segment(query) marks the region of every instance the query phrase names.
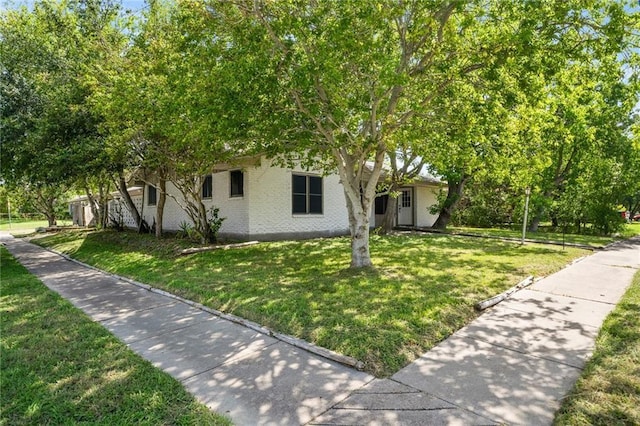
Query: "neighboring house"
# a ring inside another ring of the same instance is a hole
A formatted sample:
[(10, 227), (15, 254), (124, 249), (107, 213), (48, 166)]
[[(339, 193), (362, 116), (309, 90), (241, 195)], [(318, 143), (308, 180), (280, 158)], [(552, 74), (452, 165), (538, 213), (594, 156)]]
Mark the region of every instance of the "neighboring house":
[[(317, 171), (310, 171), (299, 168), (284, 168), (263, 157), (244, 162), (241, 166), (221, 165), (215, 167), (212, 174), (206, 176), (202, 189), (203, 201), (207, 209), (214, 206), (220, 209), (219, 216), (225, 218), (219, 233), (220, 239), (247, 240), (266, 240), (289, 239), (344, 235), (349, 234), (348, 215), (343, 190), (338, 174), (324, 175)], [(432, 225), (436, 218), (429, 213), (429, 207), (434, 204), (442, 183), (432, 176), (424, 175), (416, 182), (400, 189), (401, 196), (398, 203), (398, 225), (426, 227)], [(164, 210), (163, 228), (167, 231), (179, 231), (182, 223), (190, 223), (189, 218), (173, 197), (182, 198), (178, 190), (168, 181), (167, 186), (168, 195)], [(131, 192), (132, 198), (146, 222), (151, 226), (155, 221), (158, 191), (153, 185), (146, 185)], [(109, 207), (111, 219), (122, 214), (122, 223), (129, 228), (135, 225), (123, 201), (115, 196)], [(386, 203), (377, 200), (371, 219), (371, 227), (379, 225)]]
[(72, 220), (73, 225), (86, 227), (91, 226), (95, 226), (95, 219), (88, 200), (88, 196), (77, 196), (69, 201), (69, 210)]
[[(124, 227), (132, 228), (136, 228), (135, 222), (129, 210), (121, 199), (121, 194), (117, 191), (111, 193), (111, 199), (108, 206), (109, 222), (113, 224), (115, 223)], [(130, 195), (134, 204), (140, 213), (141, 215), (144, 210), (143, 199), (144, 187), (144, 183), (138, 182), (136, 185), (128, 188), (129, 195)]]
[[(73, 225), (88, 227), (95, 226), (95, 218), (91, 208), (89, 198), (85, 195), (75, 197), (69, 201), (69, 210), (72, 220)], [(120, 195), (118, 191), (114, 191), (109, 194), (110, 201), (108, 213), (110, 222), (116, 221), (121, 222), (124, 226), (135, 227), (133, 219), (128, 209), (124, 206), (124, 202), (120, 207)], [(139, 211), (142, 207), (142, 196), (143, 186), (136, 186), (127, 188), (134, 201)]]

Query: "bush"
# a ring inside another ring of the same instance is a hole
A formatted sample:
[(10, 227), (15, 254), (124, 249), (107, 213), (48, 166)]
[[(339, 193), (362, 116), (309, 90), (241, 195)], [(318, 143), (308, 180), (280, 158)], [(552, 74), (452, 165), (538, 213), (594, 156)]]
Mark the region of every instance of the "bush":
[(192, 239), (194, 230), (193, 231), (193, 226), (189, 223), (185, 221), (182, 221), (179, 225), (180, 230), (176, 234), (178, 238), (187, 238)]
[(219, 217), (219, 207), (212, 207), (208, 212), (208, 221), (210, 233), (210, 238), (209, 238), (211, 242), (217, 242), (217, 238), (219, 230), (221, 227), (223, 222), (226, 218)]

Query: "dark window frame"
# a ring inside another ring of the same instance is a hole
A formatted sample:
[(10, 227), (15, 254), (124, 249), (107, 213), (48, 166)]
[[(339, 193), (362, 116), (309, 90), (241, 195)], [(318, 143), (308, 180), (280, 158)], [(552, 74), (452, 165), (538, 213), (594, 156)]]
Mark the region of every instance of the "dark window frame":
[(210, 173), (209, 175), (203, 176), (203, 180), (201, 188), (201, 195), (202, 199), (212, 199), (213, 197), (213, 177)]
[(244, 197), (244, 173), (240, 170), (233, 170), (229, 172), (230, 188), (230, 197), (235, 198)]
[(155, 186), (151, 185), (147, 185), (147, 205), (150, 206), (156, 206), (157, 204), (157, 189)]
[[(324, 191), (323, 178), (319, 176), (303, 174), (293, 174), (292, 175), (292, 215), (320, 215), (324, 214)], [(304, 177), (304, 188), (301, 187), (302, 179)]]
[(378, 195), (375, 199), (375, 203), (374, 207), (376, 216), (377, 215), (384, 215), (386, 212), (388, 205), (389, 195), (387, 194), (383, 194), (385, 195)]

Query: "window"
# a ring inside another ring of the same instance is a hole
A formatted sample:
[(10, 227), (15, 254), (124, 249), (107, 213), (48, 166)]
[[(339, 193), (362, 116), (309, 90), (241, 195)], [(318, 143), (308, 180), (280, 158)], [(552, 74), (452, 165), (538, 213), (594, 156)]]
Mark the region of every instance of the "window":
[(381, 215), (385, 214), (387, 208), (389, 195), (384, 194), (386, 195), (377, 196), (375, 199), (375, 214), (377, 215)]
[(149, 185), (148, 184), (147, 204), (150, 206), (155, 206), (157, 202), (157, 191), (156, 187)]
[(212, 198), (213, 188), (212, 175), (208, 175), (203, 178), (202, 191), (202, 198), (205, 199), (210, 199)]
[(241, 197), (244, 195), (243, 188), (243, 172), (239, 170), (235, 170), (230, 172), (230, 197)]
[(411, 191), (409, 190), (403, 190), (401, 196), (401, 207), (411, 207)]
[(322, 207), (323, 203), (322, 196), (322, 177), (303, 175), (292, 175), (292, 214), (322, 214), (323, 210)]

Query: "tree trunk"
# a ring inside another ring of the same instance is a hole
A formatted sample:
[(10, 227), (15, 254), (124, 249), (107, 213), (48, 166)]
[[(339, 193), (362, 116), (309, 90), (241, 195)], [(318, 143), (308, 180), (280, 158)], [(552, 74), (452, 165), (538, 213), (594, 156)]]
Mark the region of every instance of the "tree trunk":
[[(118, 178), (118, 189), (120, 194), (124, 200), (127, 208), (129, 211), (136, 225), (136, 229), (141, 230), (142, 226), (142, 219), (140, 213), (136, 207), (128, 191), (123, 173), (120, 171)], [(144, 192), (143, 194), (143, 204), (144, 202)]]
[(57, 222), (55, 208), (55, 199), (53, 198), (46, 198), (45, 201), (46, 215), (49, 227), (57, 226)]
[[(92, 214), (94, 218), (94, 223), (98, 226), (99, 215), (98, 210), (97, 203), (95, 199), (88, 186), (85, 186), (85, 192), (87, 196), (88, 202), (91, 209)], [(89, 226), (89, 223), (86, 223), (85, 226)]]
[(98, 198), (96, 198), (87, 185), (84, 188), (88, 199), (95, 222), (95, 226), (100, 229), (106, 227), (108, 216), (107, 212), (108, 210), (108, 198), (109, 186), (105, 187), (101, 184), (98, 189)]
[(166, 200), (166, 180), (163, 178), (159, 178), (159, 188), (160, 192), (156, 209), (156, 225), (155, 234), (157, 238), (161, 238), (163, 233), (163, 213)]
[(201, 231), (201, 242), (203, 245), (209, 243), (213, 243), (214, 241), (208, 221), (206, 208), (201, 200), (197, 200), (199, 228)]
[(351, 261), (350, 268), (372, 267), (369, 246), (369, 229), (370, 207), (366, 212), (361, 203), (354, 204), (350, 202), (350, 199), (347, 195), (347, 205), (349, 213), (349, 221), (351, 240)]
[(56, 226), (57, 224), (57, 222), (55, 214), (53, 211), (48, 211), (45, 216), (46, 216), (48, 222), (48, 226), (51, 227)]
[(533, 218), (531, 222), (531, 224), (528, 229), (529, 232), (536, 232), (538, 231), (542, 216), (542, 214), (537, 212)]
[(110, 184), (106, 183), (106, 188), (100, 184), (99, 189), (98, 211), (99, 213), (99, 229), (105, 229), (108, 223), (108, 197)]
[(462, 197), (464, 187), (470, 176), (465, 175), (464, 174), (459, 181), (448, 180), (448, 191), (447, 196), (440, 210), (438, 217), (432, 227), (432, 228), (440, 230), (445, 230), (451, 219), (453, 213), (459, 202)]
[(179, 178), (172, 181), (182, 196), (181, 199), (172, 197), (189, 217), (193, 224), (193, 229), (199, 238), (201, 244), (205, 244), (214, 240), (208, 221), (206, 209), (202, 201), (201, 192), (201, 188), (202, 182), (200, 178), (188, 176), (181, 179)]
[(377, 186), (381, 173), (386, 150), (384, 144), (380, 142), (376, 151), (375, 160), (367, 177), (368, 181), (363, 180), (365, 176), (363, 172), (367, 167), (363, 160), (366, 156), (355, 156), (340, 148), (333, 148), (334, 157), (337, 161), (337, 166), (345, 196), (348, 213), (352, 253), (351, 268), (372, 267), (369, 246), (369, 228), (371, 208), (375, 199)]
[[(398, 197), (390, 194), (388, 197), (388, 199), (382, 225), (382, 234), (386, 235), (390, 233), (393, 229), (396, 221), (397, 211)], [(389, 192), (395, 191), (396, 188), (392, 188)]]

